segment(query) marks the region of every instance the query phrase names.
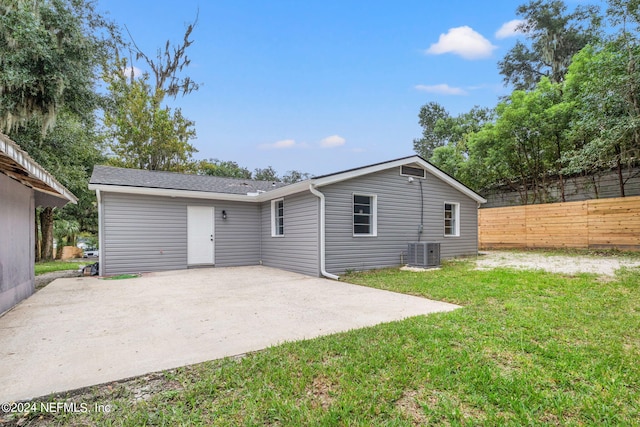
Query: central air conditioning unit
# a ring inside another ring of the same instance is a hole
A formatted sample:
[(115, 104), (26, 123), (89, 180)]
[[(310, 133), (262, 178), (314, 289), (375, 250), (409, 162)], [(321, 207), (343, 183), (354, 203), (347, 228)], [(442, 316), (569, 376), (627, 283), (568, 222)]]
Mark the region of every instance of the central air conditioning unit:
[(431, 268), (440, 266), (440, 243), (422, 242), (408, 242), (408, 265), (414, 267)]

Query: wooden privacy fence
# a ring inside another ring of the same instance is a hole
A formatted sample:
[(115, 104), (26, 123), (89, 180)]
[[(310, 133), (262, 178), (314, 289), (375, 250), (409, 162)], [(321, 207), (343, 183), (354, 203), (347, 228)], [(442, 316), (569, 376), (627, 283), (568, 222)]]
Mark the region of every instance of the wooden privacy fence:
[(640, 250), (640, 196), (635, 197), (598, 199), (574, 202), (480, 209), (478, 221), (479, 225), (479, 249), (518, 248), (615, 248), (627, 250)]

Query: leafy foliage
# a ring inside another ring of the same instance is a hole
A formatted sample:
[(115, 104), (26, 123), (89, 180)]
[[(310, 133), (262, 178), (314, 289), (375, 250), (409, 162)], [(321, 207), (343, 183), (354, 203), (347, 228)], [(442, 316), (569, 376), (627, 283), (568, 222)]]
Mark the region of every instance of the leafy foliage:
[(509, 185), (514, 190), (520, 193), (522, 204), (551, 201), (547, 189), (546, 181), (551, 171), (562, 171), (561, 161), (562, 153), (566, 150), (567, 140), (563, 132), (570, 118), (571, 111), (561, 104), (561, 94), (558, 86), (544, 77), (533, 92), (514, 91), (509, 98), (498, 105), (496, 121), (486, 126), (470, 138), (469, 144), (472, 155), (476, 160), (475, 167), (488, 172), (483, 186), (490, 185), (493, 181)]
[(10, 136), (41, 165), (55, 177), (78, 198), (78, 204), (67, 204), (63, 209), (56, 209), (55, 216), (60, 219), (78, 221), (81, 231), (98, 232), (96, 201), (95, 193), (88, 189), (88, 182), (94, 165), (102, 162), (104, 158), (102, 153), (103, 137), (93, 121), (84, 121), (76, 115), (63, 110), (58, 115), (55, 125), (47, 134), (43, 135), (38, 121), (34, 120), (11, 132)]
[(280, 182), (282, 180), (278, 176), (276, 170), (272, 166), (268, 166), (265, 168), (257, 168), (254, 170), (253, 177), (255, 180)]
[(37, 247), (38, 258), (51, 259), (54, 216), (68, 220), (76, 218), (82, 230), (97, 230), (95, 196), (87, 188), (89, 174), (93, 166), (101, 157), (101, 136), (95, 123), (95, 114), (101, 103), (101, 97), (94, 91), (100, 67), (105, 64), (113, 47), (119, 40), (117, 29), (97, 13), (92, 2), (77, 0), (17, 0), (0, 2), (0, 116), (0, 130), (6, 133), (80, 199), (77, 205), (70, 205), (59, 211), (47, 206), (38, 212), (36, 224), (39, 228)]
[(449, 114), (443, 106), (436, 102), (429, 102), (421, 107), (419, 114), (419, 124), (423, 129), (421, 138), (413, 140), (414, 150), (424, 158), (430, 158), (436, 148), (441, 146), (446, 145), (446, 127), (442, 123), (450, 118)]
[(43, 133), (53, 128), (57, 114), (63, 107), (68, 113), (84, 117), (93, 113), (97, 96), (93, 89), (98, 66), (106, 60), (110, 47), (117, 38), (117, 32), (112, 25), (95, 12), (93, 3), (85, 1), (63, 0), (15, 0), (0, 2), (0, 92), (0, 130), (9, 133), (31, 120), (39, 120)]
[(195, 123), (183, 116), (179, 107), (174, 110), (162, 104), (166, 95), (175, 97), (180, 94), (185, 95), (199, 88), (188, 76), (181, 76), (180, 72), (190, 64), (186, 51), (193, 42), (189, 38), (195, 26), (195, 22), (187, 26), (182, 44), (172, 48), (167, 40), (164, 51), (158, 50), (157, 58), (153, 60), (143, 52), (133, 43), (138, 59), (142, 58), (151, 69), (155, 80), (151, 82), (151, 76), (147, 71), (140, 77), (136, 77), (133, 72), (127, 73), (128, 64), (126, 60), (117, 59), (113, 68), (107, 72), (105, 78), (109, 84), (111, 102), (105, 113), (104, 121), (113, 139), (110, 149), (113, 155), (110, 160), (113, 165), (143, 169), (184, 172), (193, 168), (192, 156), (197, 150), (188, 142), (196, 136)]
[(195, 137), (194, 123), (183, 116), (179, 108), (172, 111), (169, 107), (160, 107), (164, 93), (162, 89), (154, 89), (149, 83), (149, 74), (128, 81), (121, 73), (114, 73), (109, 85), (113, 106), (105, 111), (104, 122), (115, 141), (109, 145), (113, 155), (110, 159), (111, 163), (117, 166), (153, 170), (176, 171), (183, 172), (189, 169), (192, 156), (197, 150), (188, 142)]
[[(514, 84), (517, 89), (501, 101), (493, 113), (476, 108), (454, 118), (439, 104), (431, 101), (420, 110), (420, 123), (423, 127), (423, 138), (414, 141), (415, 151), (472, 188), (482, 192), (495, 187), (508, 188), (519, 193), (521, 204), (565, 201), (565, 176), (578, 174), (594, 176), (604, 171), (617, 170), (620, 196), (625, 196), (625, 185), (633, 177), (640, 153), (640, 71), (637, 64), (640, 57), (640, 3), (636, 1), (609, 0), (606, 17), (613, 31), (606, 39), (597, 40), (598, 25), (606, 16), (597, 15), (598, 8), (581, 5), (570, 14), (562, 1), (545, 2), (537, 0), (518, 7), (518, 13), (526, 19), (520, 28), (531, 42), (531, 47), (518, 43), (500, 64), (506, 82)], [(551, 182), (558, 190), (551, 193)]]
[(263, 169), (259, 168), (255, 169), (253, 174), (247, 168), (239, 166), (235, 161), (223, 161), (216, 159), (209, 159), (196, 162), (194, 167), (197, 174), (215, 176), (245, 179), (251, 179), (276, 182), (283, 182), (289, 184), (309, 179), (311, 174), (295, 170), (288, 171), (284, 176), (279, 177), (276, 171), (273, 167), (269, 166)]
[(291, 170), (286, 173), (282, 178), (282, 182), (290, 184), (306, 180), (311, 178), (311, 174), (302, 172), (295, 170)]
[(208, 160), (202, 160), (196, 163), (196, 173), (200, 175), (204, 175), (225, 177), (247, 179), (251, 179), (252, 175), (248, 169), (240, 166), (235, 161), (223, 161), (216, 159), (210, 159)]
[(513, 84), (517, 90), (532, 90), (542, 77), (548, 77), (551, 82), (557, 83), (562, 82), (570, 64), (572, 56), (589, 43), (595, 40), (600, 21), (597, 6), (578, 6), (572, 13), (567, 13), (567, 7), (563, 1), (559, 0), (544, 1), (540, 0), (533, 0), (517, 8), (517, 14), (522, 17), (522, 23), (518, 28), (530, 41), (528, 45), (519, 41), (515, 45), (498, 64), (506, 84)]

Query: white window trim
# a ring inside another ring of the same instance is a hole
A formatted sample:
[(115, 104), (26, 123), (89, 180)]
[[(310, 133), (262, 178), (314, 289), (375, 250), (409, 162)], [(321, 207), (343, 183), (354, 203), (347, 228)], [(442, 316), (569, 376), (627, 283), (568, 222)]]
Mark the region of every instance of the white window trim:
[[(377, 206), (377, 195), (373, 194), (354, 192), (351, 196), (352, 205), (351, 206), (352, 233), (353, 237), (377, 237), (377, 221), (378, 217)], [(372, 221), (370, 234), (355, 234), (354, 213), (354, 196), (361, 196), (370, 197), (372, 205), (371, 208)]]
[(280, 199), (275, 199), (271, 201), (271, 237), (276, 237), (280, 238), (284, 237), (284, 226), (283, 229), (283, 234), (277, 234), (277, 206), (279, 202), (283, 202), (283, 220), (284, 218), (284, 198), (278, 198)]
[[(460, 202), (455, 202), (445, 201), (443, 204), (443, 235), (448, 238), (453, 237), (460, 237)], [(445, 211), (445, 206), (448, 204), (455, 206), (455, 214), (454, 218), (455, 232), (454, 234), (446, 234), (445, 221), (444, 215)]]

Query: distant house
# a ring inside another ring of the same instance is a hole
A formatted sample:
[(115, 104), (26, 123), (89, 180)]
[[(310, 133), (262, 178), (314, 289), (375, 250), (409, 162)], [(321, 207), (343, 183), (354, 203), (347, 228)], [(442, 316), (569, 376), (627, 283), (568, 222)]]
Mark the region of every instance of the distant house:
[(63, 207), (68, 202), (77, 203), (76, 197), (57, 181), (14, 142), (0, 132), (0, 313), (4, 312), (34, 292), (35, 232), (35, 208), (39, 206)]
[(348, 270), (360, 270), (399, 265), (409, 242), (419, 240), (440, 243), (442, 258), (476, 254), (478, 237), (477, 208), (486, 200), (417, 155), (317, 177), (289, 185), (267, 182), (95, 166), (89, 188), (97, 192), (100, 235), (100, 275), (190, 268), (196, 266), (238, 266), (262, 264), (311, 275), (335, 278)]

